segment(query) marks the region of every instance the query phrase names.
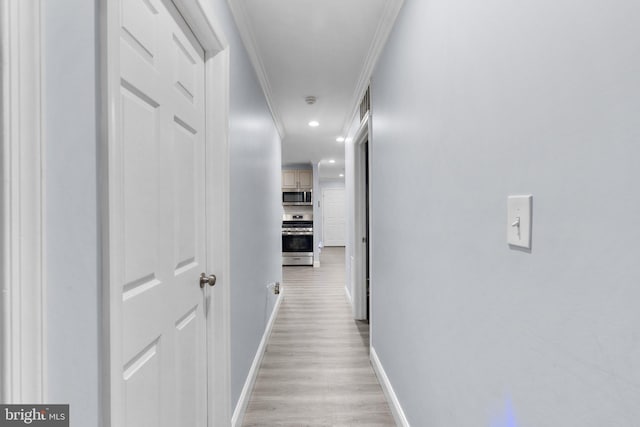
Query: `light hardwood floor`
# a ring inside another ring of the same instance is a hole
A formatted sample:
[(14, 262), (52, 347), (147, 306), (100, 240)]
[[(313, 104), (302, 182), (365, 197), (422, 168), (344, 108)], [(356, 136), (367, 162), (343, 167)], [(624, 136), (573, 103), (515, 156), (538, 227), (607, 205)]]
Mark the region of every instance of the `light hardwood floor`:
[(321, 257), (321, 267), (284, 267), (283, 276), (284, 297), (257, 378), (242, 426), (396, 426), (369, 360), (368, 324), (354, 320), (345, 293), (344, 248), (324, 248)]

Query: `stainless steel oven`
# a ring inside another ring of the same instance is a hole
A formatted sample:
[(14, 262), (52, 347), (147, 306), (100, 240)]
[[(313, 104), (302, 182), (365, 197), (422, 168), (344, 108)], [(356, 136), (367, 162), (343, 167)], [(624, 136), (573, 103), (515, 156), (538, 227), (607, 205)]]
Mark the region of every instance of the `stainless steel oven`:
[(313, 265), (313, 222), (311, 215), (293, 215), (285, 214), (282, 227), (282, 249), (283, 265)]

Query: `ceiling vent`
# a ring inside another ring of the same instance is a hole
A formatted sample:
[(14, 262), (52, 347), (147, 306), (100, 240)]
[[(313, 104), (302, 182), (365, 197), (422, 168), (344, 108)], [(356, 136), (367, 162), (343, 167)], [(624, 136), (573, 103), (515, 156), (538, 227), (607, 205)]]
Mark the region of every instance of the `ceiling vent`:
[(312, 105), (316, 103), (317, 99), (317, 97), (315, 96), (307, 96), (305, 97), (305, 101), (308, 105)]

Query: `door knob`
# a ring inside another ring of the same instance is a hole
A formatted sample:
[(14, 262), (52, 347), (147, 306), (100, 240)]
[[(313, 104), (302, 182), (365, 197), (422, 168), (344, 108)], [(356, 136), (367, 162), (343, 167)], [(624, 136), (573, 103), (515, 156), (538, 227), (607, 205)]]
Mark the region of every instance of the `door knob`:
[(205, 273), (201, 273), (200, 280), (200, 287), (203, 288), (207, 284), (210, 286), (214, 286), (216, 282), (217, 279), (215, 275), (210, 275), (207, 277)]

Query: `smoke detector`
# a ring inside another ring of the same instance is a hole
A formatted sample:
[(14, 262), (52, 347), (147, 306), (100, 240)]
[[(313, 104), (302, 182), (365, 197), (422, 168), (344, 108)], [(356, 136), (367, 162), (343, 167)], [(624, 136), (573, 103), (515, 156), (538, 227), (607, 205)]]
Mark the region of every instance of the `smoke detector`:
[(305, 97), (305, 101), (308, 105), (312, 105), (316, 103), (317, 99), (317, 97), (315, 96), (307, 96)]

